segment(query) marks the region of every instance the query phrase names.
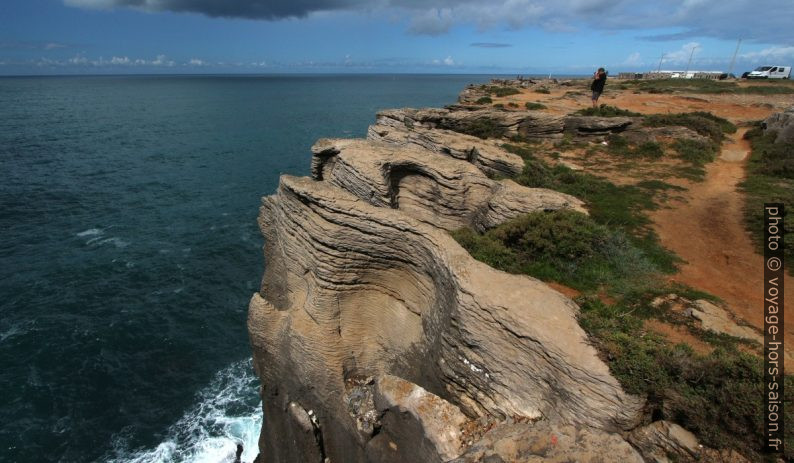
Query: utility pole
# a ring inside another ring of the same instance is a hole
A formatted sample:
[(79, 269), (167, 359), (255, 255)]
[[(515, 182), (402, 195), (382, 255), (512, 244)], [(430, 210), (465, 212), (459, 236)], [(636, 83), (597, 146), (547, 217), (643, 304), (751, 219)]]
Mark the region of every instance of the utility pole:
[(729, 75), (732, 74), (734, 68), (736, 57), (738, 53), (742, 39), (739, 39), (734, 53), (732, 58), (728, 72)]
[(686, 78), (688, 74), (688, 73), (692, 60), (695, 49), (699, 47), (695, 46), (694, 46), (691, 51), (690, 56), (685, 73), (684, 74), (684, 78)]
[(662, 53), (657, 70), (657, 73), (660, 72), (662, 63), (665, 55), (665, 53)]

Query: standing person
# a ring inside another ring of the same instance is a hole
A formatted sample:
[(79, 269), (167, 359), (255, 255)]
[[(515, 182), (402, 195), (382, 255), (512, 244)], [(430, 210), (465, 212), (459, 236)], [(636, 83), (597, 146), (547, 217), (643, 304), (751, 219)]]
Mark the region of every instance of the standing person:
[(603, 91), (607, 76), (604, 68), (600, 67), (593, 75), (593, 81), (591, 85), (592, 95), (592, 105), (594, 109), (597, 105), (597, 102), (600, 96)]

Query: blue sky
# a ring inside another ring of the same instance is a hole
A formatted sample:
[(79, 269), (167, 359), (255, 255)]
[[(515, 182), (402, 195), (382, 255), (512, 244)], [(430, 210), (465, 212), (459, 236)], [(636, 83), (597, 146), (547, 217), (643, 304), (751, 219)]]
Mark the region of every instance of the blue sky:
[(763, 64), (794, 65), (794, 0), (657, 0), (650, 2), (627, 0), (493, 0), (1, 0), (0, 5), (0, 75), (27, 74), (359, 72), (507, 73), (511, 74), (588, 74), (601, 65), (612, 72), (653, 70), (660, 66), (664, 69), (684, 69), (692, 55), (691, 69), (727, 71), (738, 40), (742, 39), (734, 71), (742, 72)]

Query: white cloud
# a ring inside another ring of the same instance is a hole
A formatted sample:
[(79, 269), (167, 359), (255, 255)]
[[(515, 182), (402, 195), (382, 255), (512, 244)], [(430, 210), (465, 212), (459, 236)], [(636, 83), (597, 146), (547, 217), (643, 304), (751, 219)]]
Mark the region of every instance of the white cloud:
[(188, 63), (189, 65), (194, 66), (204, 66), (210, 64), (198, 58), (192, 58)]
[(115, 65), (127, 65), (131, 64), (131, 60), (127, 57), (118, 57), (114, 56), (110, 61), (110, 64)]
[[(69, 59), (68, 62), (69, 64), (78, 65), (84, 65), (89, 64), (89, 60), (84, 56), (79, 54)], [(49, 61), (51, 60), (46, 60)]]
[(626, 59), (622, 64), (628, 66), (639, 66), (644, 64), (641, 58), (641, 56), (639, 52), (632, 52)]
[(693, 60), (700, 55), (703, 49), (698, 42), (689, 42), (689, 43), (682, 45), (680, 49), (664, 53), (664, 56), (662, 60), (662, 64), (673, 64), (677, 65), (686, 64), (689, 62), (691, 55)]
[(157, 66), (164, 66), (171, 67), (175, 65), (175, 62), (171, 60), (167, 59), (166, 55), (160, 55), (157, 56), (155, 60), (151, 61), (150, 65)]
[(452, 66), (455, 65), (455, 62), (452, 56), (447, 56), (443, 61), (444, 64), (448, 66)]
[(794, 46), (775, 46), (760, 50), (760, 51), (744, 53), (739, 56), (741, 58), (754, 63), (779, 60), (790, 60), (794, 59)]

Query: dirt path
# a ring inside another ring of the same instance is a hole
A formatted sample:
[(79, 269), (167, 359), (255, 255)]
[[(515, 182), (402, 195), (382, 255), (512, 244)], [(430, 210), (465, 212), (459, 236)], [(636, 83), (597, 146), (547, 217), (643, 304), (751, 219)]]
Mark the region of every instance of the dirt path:
[[(763, 329), (763, 257), (757, 253), (743, 224), (742, 211), (744, 204), (743, 196), (736, 187), (745, 178), (745, 166), (750, 148), (747, 142), (741, 138), (745, 130), (740, 129), (724, 147), (720, 158), (707, 166), (705, 181), (691, 184), (684, 200), (669, 202), (665, 208), (652, 213), (651, 217), (662, 244), (687, 261), (672, 279), (698, 289), (706, 291), (722, 298), (734, 314), (756, 328)], [(786, 369), (794, 367), (794, 320), (786, 316), (785, 323), (785, 338), (787, 350)], [(785, 299), (794, 302), (794, 278), (785, 276)]]

